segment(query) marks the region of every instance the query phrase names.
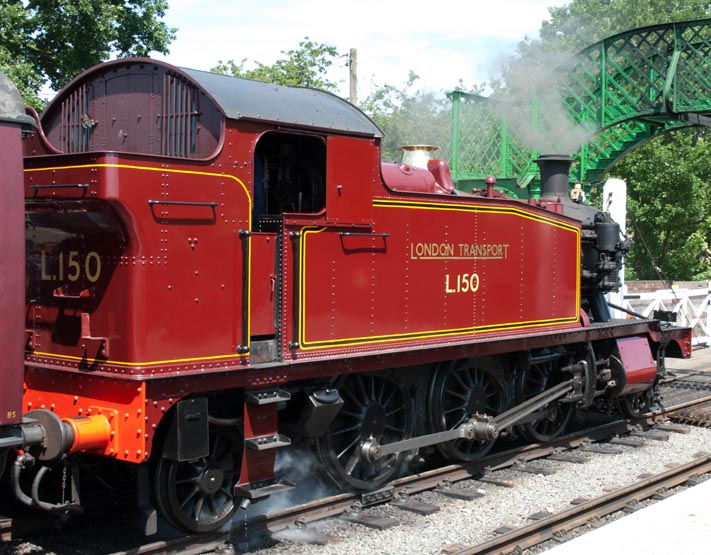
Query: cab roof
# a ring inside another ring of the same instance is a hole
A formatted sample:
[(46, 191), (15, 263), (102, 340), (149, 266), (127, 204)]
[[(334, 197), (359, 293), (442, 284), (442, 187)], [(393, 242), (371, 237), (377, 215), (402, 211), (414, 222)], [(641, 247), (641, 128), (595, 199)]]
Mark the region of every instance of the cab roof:
[(215, 106), (227, 119), (256, 121), (340, 133), (382, 138), (383, 134), (376, 124), (359, 109), (345, 100), (329, 92), (303, 87), (289, 87), (191, 69), (177, 67), (160, 60), (145, 58), (124, 58), (99, 64), (82, 73), (60, 91), (47, 107), (43, 115), (52, 114), (74, 90), (111, 72), (126, 74), (144, 72), (150, 68), (179, 76), (189, 81), (214, 102)]

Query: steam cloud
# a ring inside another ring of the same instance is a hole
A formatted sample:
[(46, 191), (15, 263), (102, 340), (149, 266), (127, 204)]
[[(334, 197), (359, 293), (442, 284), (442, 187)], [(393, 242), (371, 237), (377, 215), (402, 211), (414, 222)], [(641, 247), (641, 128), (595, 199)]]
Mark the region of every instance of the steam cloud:
[(326, 545), (330, 538), (315, 530), (307, 528), (290, 528), (272, 534), (272, 539), (279, 541), (287, 541), (297, 543), (303, 543), (315, 545)]
[[(305, 446), (293, 446), (292, 448), (278, 451), (275, 466), (275, 475), (285, 478), (297, 486), (293, 489), (273, 495), (266, 499), (250, 505), (246, 511), (239, 509), (230, 524), (234, 531), (238, 531), (236, 545), (241, 549), (266, 541), (259, 528), (254, 530), (248, 529), (247, 520), (257, 516), (302, 504), (338, 493), (334, 486), (324, 480), (311, 449)], [(298, 528), (281, 531), (272, 535), (272, 540), (314, 544), (325, 542), (328, 538), (311, 528)]]
[(521, 141), (526, 146), (543, 154), (572, 154), (595, 135), (595, 126), (575, 122), (563, 102), (562, 92), (562, 81), (576, 60), (570, 56), (547, 54), (535, 62), (518, 60), (510, 62), (506, 77), (507, 88), (505, 93), (494, 95), (495, 99), (501, 101), (494, 103), (498, 116)]

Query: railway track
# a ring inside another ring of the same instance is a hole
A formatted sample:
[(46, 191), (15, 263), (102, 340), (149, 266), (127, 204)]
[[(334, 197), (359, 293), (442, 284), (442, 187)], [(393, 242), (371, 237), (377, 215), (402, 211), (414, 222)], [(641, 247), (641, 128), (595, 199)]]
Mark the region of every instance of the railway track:
[(564, 540), (568, 533), (581, 526), (599, 523), (602, 518), (619, 511), (634, 510), (635, 504), (654, 497), (662, 498), (667, 491), (688, 483), (698, 483), (700, 476), (711, 473), (711, 454), (705, 453), (690, 462), (671, 469), (666, 472), (646, 478), (595, 499), (587, 500), (578, 500), (570, 509), (541, 518), (530, 525), (518, 528), (482, 544), (457, 550), (448, 550), (446, 555), (501, 555), (513, 553), (520, 553), (525, 549), (529, 549), (551, 539)]
[[(668, 431), (680, 431), (679, 424), (659, 423), (669, 420), (676, 420), (676, 411), (701, 411), (700, 407), (711, 404), (711, 383), (707, 382), (701, 387), (670, 386), (670, 391), (680, 390), (687, 393), (680, 396), (666, 395), (681, 402), (650, 413), (639, 419), (616, 420), (563, 436), (545, 445), (527, 445), (495, 453), (470, 464), (449, 465), (396, 480), (383, 489), (365, 494), (342, 494), (274, 511), (249, 519), (229, 532), (217, 534), (194, 551), (190, 537), (178, 539), (164, 546), (159, 542), (145, 546), (139, 551), (134, 550), (117, 552), (111, 555), (160, 555), (172, 553), (204, 553), (229, 543), (245, 545), (247, 529), (252, 536), (271, 536), (287, 529), (302, 529), (309, 524), (333, 517), (340, 517), (369, 528), (382, 529), (397, 525), (391, 518), (370, 514), (367, 509), (388, 503), (424, 515), (437, 512), (438, 506), (417, 501), (417, 493), (436, 490), (446, 496), (477, 496), (470, 488), (458, 488), (457, 483), (474, 478), (482, 483), (491, 483), (506, 487), (506, 480), (497, 478), (497, 471), (505, 469), (535, 473), (541, 471), (534, 461), (549, 458), (553, 460), (572, 460), (589, 451), (606, 451), (604, 442), (617, 437), (617, 443), (632, 442), (641, 442), (641, 438)], [(588, 501), (567, 511), (572, 520), (567, 524), (565, 516), (552, 516), (528, 526), (521, 534), (528, 535), (538, 525), (543, 526), (537, 536), (537, 543), (578, 526), (577, 522), (584, 522), (615, 511), (617, 505), (624, 506), (631, 501), (651, 497), (658, 489), (671, 486), (660, 485), (655, 489), (655, 478), (645, 479), (646, 489), (637, 484), (609, 494), (598, 500)], [(482, 553), (506, 553), (509, 545), (520, 534), (513, 530), (491, 541)], [(683, 468), (690, 467), (691, 463), (677, 470), (665, 473), (660, 479), (684, 483)], [(312, 533), (307, 541), (314, 543), (327, 543), (329, 538)], [(696, 463), (711, 466), (711, 454)], [(504, 543), (501, 551), (496, 551), (494, 546), (500, 541)], [(557, 519), (555, 527), (550, 530), (544, 528)], [(704, 467), (696, 470), (697, 474), (707, 472)], [(630, 496), (627, 501), (622, 502), (628, 491)], [(656, 430), (645, 429), (657, 424)], [(200, 541), (206, 542), (206, 538), (201, 536)], [(646, 496), (645, 491), (653, 492)]]
[[(506, 480), (498, 478), (498, 470), (511, 469), (520, 472), (539, 472), (536, 461), (545, 459), (574, 461), (590, 451), (604, 451), (611, 448), (602, 443), (616, 437), (618, 442), (640, 441), (639, 437), (680, 430), (680, 422), (685, 422), (688, 414), (703, 414), (704, 406), (711, 404), (711, 384), (706, 382), (691, 387), (682, 383), (664, 385), (664, 398), (677, 402), (635, 420), (617, 420), (606, 422), (562, 437), (545, 445), (527, 445), (492, 454), (474, 463), (463, 465), (449, 465), (397, 480), (381, 490), (364, 494), (341, 494), (254, 516), (223, 532), (155, 541), (114, 552), (113, 555), (144, 555), (222, 553), (234, 553), (230, 545), (247, 545), (247, 535), (254, 537), (270, 537), (282, 531), (302, 528), (312, 523), (334, 517), (340, 517), (371, 528), (382, 529), (396, 524), (386, 517), (372, 516), (369, 509), (389, 504), (424, 515), (437, 511), (438, 506), (418, 500), (418, 493), (436, 491), (446, 496), (476, 496), (476, 488), (462, 488), (458, 486), (473, 478), (483, 484), (490, 483), (506, 487)], [(544, 538), (575, 527), (573, 521), (566, 523), (563, 518), (550, 516), (549, 528), (542, 528), (538, 537)], [(594, 508), (595, 502), (591, 501), (566, 511), (571, 514), (584, 510), (604, 512), (604, 507)], [(518, 532), (512, 531), (488, 542), (491, 550), (497, 541), (514, 541)], [(522, 534), (529, 535), (536, 525), (546, 526), (546, 522), (537, 522), (527, 527)], [(312, 535), (309, 541), (316, 543), (327, 542), (329, 538)], [(6, 534), (11, 534), (11, 523), (0, 521)], [(662, 420), (677, 422), (658, 427)], [(654, 489), (651, 478), (647, 480), (650, 492)], [(651, 431), (644, 429), (657, 423), (657, 429)], [(620, 493), (616, 496), (619, 504), (624, 494)], [(580, 522), (585, 520), (585, 515), (576, 517)], [(616, 495), (610, 494), (604, 497), (612, 499)], [(466, 550), (461, 553), (480, 553)], [(679, 473), (677, 480), (683, 481)]]

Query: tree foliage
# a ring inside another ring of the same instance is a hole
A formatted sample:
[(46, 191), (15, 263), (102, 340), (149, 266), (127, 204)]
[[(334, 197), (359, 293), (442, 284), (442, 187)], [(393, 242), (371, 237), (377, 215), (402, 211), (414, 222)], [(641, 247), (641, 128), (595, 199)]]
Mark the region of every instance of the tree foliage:
[(635, 240), (631, 253), (627, 256), (628, 278), (633, 279), (701, 280), (711, 278), (711, 166), (708, 161), (711, 155), (711, 130), (695, 129), (667, 134), (647, 143), (621, 160), (615, 168), (615, 174), (623, 176), (628, 183), (628, 228)]
[[(628, 230), (635, 241), (632, 252), (627, 258), (627, 273), (630, 278), (687, 280), (711, 278), (711, 194), (711, 170), (707, 162), (711, 157), (711, 134), (698, 128), (680, 131), (655, 138), (622, 159), (614, 167), (610, 174), (623, 179), (628, 183), (629, 213)], [(552, 59), (561, 60), (562, 53), (570, 55), (606, 37), (643, 26), (709, 17), (711, 6), (706, 0), (640, 0), (633, 2), (622, 0), (571, 0), (567, 5), (550, 9), (551, 19), (543, 22), (537, 38), (528, 38), (519, 44), (517, 55), (509, 67), (509, 75), (521, 66), (542, 66)]]
[(336, 90), (337, 84), (326, 78), (327, 71), (339, 54), (336, 48), (325, 43), (317, 43), (306, 37), (299, 44), (299, 48), (281, 52), (285, 57), (270, 65), (255, 60), (255, 67), (251, 69), (245, 69), (248, 61), (245, 57), (240, 63), (230, 60), (224, 62), (220, 60), (217, 66), (210, 71), (214, 72), (287, 86), (299, 86), (315, 88), (330, 91)]
[(367, 98), (362, 103), (361, 108), (371, 117), (384, 133), (382, 145), (382, 158), (386, 161), (397, 161), (402, 157), (397, 147), (415, 144), (427, 144), (442, 148), (447, 147), (450, 139), (451, 131), (449, 104), (444, 96), (431, 91), (418, 90), (414, 85), (419, 78), (414, 72), (410, 71), (408, 80), (404, 87), (400, 88), (387, 84), (380, 86), (375, 86)]
[(573, 53), (612, 35), (640, 27), (663, 23), (696, 19), (707, 17), (711, 12), (711, 7), (707, 0), (640, 0), (633, 2), (625, 0), (573, 0), (564, 6), (549, 8), (550, 19), (542, 22), (538, 39), (527, 38), (519, 44), (519, 52), (524, 55), (542, 48), (549, 52), (558, 52)]
[[(384, 132), (382, 155), (384, 160), (398, 160), (401, 155), (396, 147), (409, 144), (431, 144), (445, 149), (450, 140), (449, 104), (443, 94), (417, 89), (416, 84), (419, 77), (411, 70), (407, 83), (399, 88), (393, 84), (374, 85), (371, 93), (360, 104), (360, 108), (374, 120)], [(221, 61), (211, 71), (218, 73), (289, 86), (304, 86), (335, 92), (339, 85), (326, 77), (328, 69), (340, 56), (336, 48), (325, 43), (318, 43), (306, 37), (296, 49), (281, 52), (285, 57), (269, 65), (257, 61), (250, 64), (246, 58), (237, 64), (234, 60)]]
[(0, 16), (4, 24), (0, 27), (0, 68), (15, 82), (26, 101), (36, 106), (41, 103), (36, 95), (45, 84), (56, 90), (82, 71), (112, 56), (146, 56), (153, 51), (166, 53), (168, 45), (175, 35), (175, 30), (167, 27), (161, 20), (168, 6), (167, 0), (0, 0)]

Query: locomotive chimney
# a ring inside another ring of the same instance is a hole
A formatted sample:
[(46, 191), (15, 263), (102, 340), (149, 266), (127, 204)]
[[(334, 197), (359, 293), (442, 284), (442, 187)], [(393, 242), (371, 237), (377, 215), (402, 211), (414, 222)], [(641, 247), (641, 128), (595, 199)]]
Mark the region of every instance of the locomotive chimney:
[(539, 165), (541, 177), (541, 199), (554, 199), (558, 197), (564, 201), (568, 199), (569, 173), (573, 160), (570, 156), (564, 155), (553, 155), (549, 154), (542, 155), (534, 161)]

